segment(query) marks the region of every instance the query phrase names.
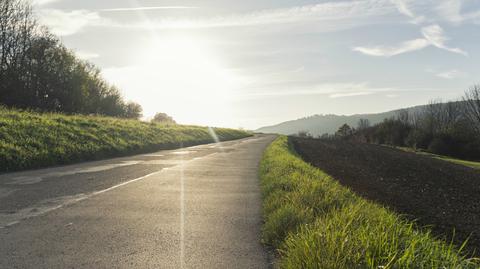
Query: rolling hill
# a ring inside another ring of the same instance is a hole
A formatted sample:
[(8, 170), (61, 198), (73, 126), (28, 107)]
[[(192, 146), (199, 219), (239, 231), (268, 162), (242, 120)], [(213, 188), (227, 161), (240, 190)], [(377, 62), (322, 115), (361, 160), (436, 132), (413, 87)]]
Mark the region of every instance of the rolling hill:
[[(368, 119), (372, 125), (380, 122), (387, 118), (395, 117), (400, 110), (395, 110), (381, 113), (373, 114), (340, 115), (335, 115), (331, 114), (325, 115), (315, 115), (295, 120), (285, 122), (275, 125), (262, 127), (254, 131), (264, 133), (275, 133), (287, 135), (295, 134), (301, 131), (307, 131), (314, 136), (318, 136), (327, 133), (332, 134), (336, 132), (340, 126), (346, 123), (352, 127), (356, 127), (360, 119)], [(425, 106), (414, 106), (416, 107), (406, 108), (409, 112), (420, 110)]]

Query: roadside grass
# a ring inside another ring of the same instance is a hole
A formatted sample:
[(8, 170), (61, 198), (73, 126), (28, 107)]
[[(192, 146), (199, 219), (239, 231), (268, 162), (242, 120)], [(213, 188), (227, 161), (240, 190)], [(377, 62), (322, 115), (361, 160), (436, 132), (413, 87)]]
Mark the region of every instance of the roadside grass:
[(440, 155), (423, 151), (416, 150), (412, 148), (404, 147), (393, 147), (407, 152), (412, 152), (418, 154), (432, 157), (438, 159), (446, 161), (476, 169), (480, 169), (480, 162), (475, 161), (471, 161), (459, 159), (447, 156)]
[[(107, 117), (77, 115), (73, 116), (51, 113), (38, 113), (14, 110), (0, 107), (0, 172), (6, 172), (79, 162), (153, 151), (164, 149), (170, 149), (214, 142), (208, 127), (173, 125), (167, 125)], [(244, 131), (220, 128), (212, 129), (221, 141), (243, 138), (252, 135)]]
[(435, 158), (442, 160), (451, 162), (462, 165), (470, 167), (476, 169), (480, 169), (480, 162), (470, 161), (458, 159), (453, 158), (444, 156), (440, 156), (436, 155)]
[(411, 222), (381, 206), (361, 198), (320, 170), (306, 163), (293, 151), (286, 136), (281, 136), (268, 147), (262, 160), (260, 172), (264, 203), (264, 210), (263, 242), (278, 251), (278, 267), (283, 268), (435, 268), (480, 268), (480, 260), (466, 257), (462, 254), (463, 246), (458, 247), (433, 237), (427, 229), (421, 229)]

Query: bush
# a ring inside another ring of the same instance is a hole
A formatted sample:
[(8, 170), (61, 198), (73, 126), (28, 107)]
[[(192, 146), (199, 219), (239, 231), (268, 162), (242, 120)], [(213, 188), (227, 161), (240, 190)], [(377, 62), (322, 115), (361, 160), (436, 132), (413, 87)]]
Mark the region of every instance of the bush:
[(452, 153), (451, 140), (448, 139), (444, 137), (437, 137), (432, 140), (428, 147), (428, 151), (432, 153), (443, 155), (452, 155)]

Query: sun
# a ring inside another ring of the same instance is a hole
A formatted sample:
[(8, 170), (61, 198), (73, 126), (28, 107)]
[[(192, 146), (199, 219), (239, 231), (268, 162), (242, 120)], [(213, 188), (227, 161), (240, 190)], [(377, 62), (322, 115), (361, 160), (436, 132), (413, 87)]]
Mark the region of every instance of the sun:
[(176, 37), (155, 38), (150, 42), (138, 48), (134, 64), (129, 67), (105, 70), (105, 75), (126, 90), (127, 98), (130, 93), (144, 108), (144, 113), (147, 117), (152, 116), (159, 111), (171, 114), (174, 118), (183, 123), (228, 125), (231, 120), (233, 94), (242, 86), (242, 79), (234, 70), (221, 61), (210, 44), (206, 41), (186, 36), (174, 36)]
[(224, 99), (229, 96), (231, 87), (229, 84), (234, 83), (234, 78), (228, 69), (221, 66), (214, 54), (210, 52), (207, 46), (201, 41), (186, 37), (179, 37), (163, 40), (158, 40), (154, 42), (146, 48), (141, 57), (141, 65), (155, 71), (162, 84), (174, 90), (169, 94), (180, 95), (186, 99), (191, 99), (197, 102), (210, 102), (213, 96), (218, 99)]

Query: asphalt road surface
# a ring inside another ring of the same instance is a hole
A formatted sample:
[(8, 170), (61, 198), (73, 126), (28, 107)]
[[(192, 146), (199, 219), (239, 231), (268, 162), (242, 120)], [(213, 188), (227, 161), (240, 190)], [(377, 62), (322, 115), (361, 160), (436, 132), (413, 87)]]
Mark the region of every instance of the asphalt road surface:
[(269, 268), (271, 263), (269, 255), (260, 243), (261, 219), (261, 199), (258, 177), (258, 165), (265, 147), (273, 140), (275, 136), (257, 136), (247, 139), (134, 156), (33, 171), (0, 175), (0, 268)]

